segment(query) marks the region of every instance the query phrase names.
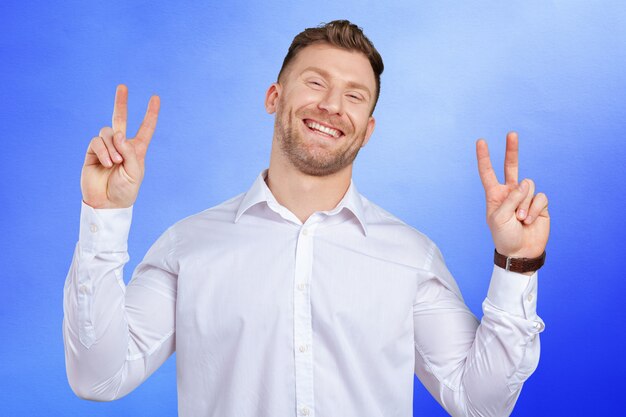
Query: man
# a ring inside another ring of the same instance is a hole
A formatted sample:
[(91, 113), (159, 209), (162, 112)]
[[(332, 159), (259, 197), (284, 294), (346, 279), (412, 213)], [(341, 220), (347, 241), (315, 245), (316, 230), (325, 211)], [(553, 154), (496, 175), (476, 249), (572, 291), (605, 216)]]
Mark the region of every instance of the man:
[(112, 127), (104, 127), (89, 145), (81, 178), (83, 197), (80, 237), (66, 284), (64, 332), (68, 379), (77, 396), (98, 400), (112, 400), (128, 394), (176, 351), (180, 416), (411, 416), (414, 373), (451, 415), (509, 415), (525, 381), (537, 366), (542, 322), (536, 313), (537, 270), (541, 265), (550, 227), (545, 194), (534, 195), (533, 181), (517, 178), (517, 135), (508, 134), (505, 168), (506, 184), (499, 184), (491, 167), (486, 142), (477, 142), (478, 165), (487, 200), (487, 216), (501, 268), (495, 265), (481, 323), (469, 311), (436, 246), (429, 239), (361, 196), (351, 181), (353, 159), (369, 139), (375, 127), (373, 112), (379, 92), (383, 64), (379, 54), (358, 27), (344, 20), (305, 30), (294, 39), (276, 82), (269, 87), (264, 103), (269, 114), (276, 114), (270, 164), (247, 192), (180, 222), (168, 229), (150, 249), (126, 288), (122, 279), (131, 212), (144, 172), (144, 158), (158, 119), (159, 99), (153, 96), (136, 137), (126, 140), (127, 88), (117, 88)]

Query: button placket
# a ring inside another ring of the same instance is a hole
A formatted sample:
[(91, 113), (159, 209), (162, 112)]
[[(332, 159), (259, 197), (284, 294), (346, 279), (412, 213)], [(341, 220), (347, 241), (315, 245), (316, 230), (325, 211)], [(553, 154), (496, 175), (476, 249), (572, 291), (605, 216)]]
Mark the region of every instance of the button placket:
[(295, 274), (293, 283), (294, 303), (294, 345), (296, 388), (296, 402), (299, 406), (299, 415), (313, 416), (314, 396), (313, 381), (312, 328), (310, 282), (313, 263), (313, 246), (316, 224), (305, 224), (301, 229), (297, 241), (295, 267)]

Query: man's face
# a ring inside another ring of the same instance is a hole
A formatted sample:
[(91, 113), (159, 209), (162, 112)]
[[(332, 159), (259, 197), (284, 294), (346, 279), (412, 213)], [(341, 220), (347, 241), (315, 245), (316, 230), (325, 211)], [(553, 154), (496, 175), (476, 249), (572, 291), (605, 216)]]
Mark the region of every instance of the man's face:
[(321, 176), (333, 174), (352, 164), (360, 148), (365, 145), (374, 128), (375, 122), (370, 114), (373, 107), (376, 87), (374, 73), (366, 56), (359, 52), (348, 51), (326, 44), (315, 44), (302, 49), (286, 69), (278, 83), (273, 84), (267, 92), (266, 107), (269, 113), (276, 113), (274, 137), (283, 157), (300, 171), (308, 175)]

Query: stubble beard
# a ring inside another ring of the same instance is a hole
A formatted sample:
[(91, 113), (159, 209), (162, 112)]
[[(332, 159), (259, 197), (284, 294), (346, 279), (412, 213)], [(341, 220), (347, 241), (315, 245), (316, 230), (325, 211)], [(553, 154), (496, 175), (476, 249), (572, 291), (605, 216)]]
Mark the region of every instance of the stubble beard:
[[(325, 176), (335, 174), (349, 165), (354, 161), (360, 149), (365, 137), (365, 130), (353, 134), (354, 139), (347, 147), (334, 149), (325, 148), (315, 144), (308, 143), (299, 130), (298, 124), (306, 118), (307, 113), (294, 117), (291, 111), (285, 110), (277, 113), (275, 120), (275, 134), (281, 150), (294, 167), (304, 174), (314, 176)], [(344, 141), (350, 136), (351, 129), (339, 125), (345, 136), (336, 139)], [(311, 115), (311, 118), (318, 120), (322, 118)]]

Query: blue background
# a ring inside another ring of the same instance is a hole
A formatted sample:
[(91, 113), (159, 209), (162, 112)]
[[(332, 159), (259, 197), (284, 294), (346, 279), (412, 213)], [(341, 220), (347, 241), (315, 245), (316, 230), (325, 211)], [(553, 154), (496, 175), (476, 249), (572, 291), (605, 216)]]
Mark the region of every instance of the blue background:
[[(275, 78), (292, 37), (306, 27), (337, 18), (348, 18), (364, 28), (385, 59), (376, 131), (356, 161), (354, 177), (361, 192), (438, 242), (470, 308), (480, 317), (491, 269), (492, 242), (484, 217), (484, 196), (475, 166), (474, 141), (481, 136), (489, 141), (495, 166), (501, 171), (506, 131), (515, 129), (521, 136), (521, 177), (531, 177), (548, 196), (553, 220), (547, 263), (540, 276), (539, 313), (546, 323), (539, 368), (526, 384), (513, 416), (617, 415), (622, 408), (624, 361), (624, 180), (626, 109), (626, 7), (622, 1), (517, 1), (513, 2), (369, 1), (268, 2), (182, 2), (113, 1), (19, 2), (11, 0), (0, 5), (1, 144), (0, 245), (3, 296), (0, 305), (0, 414), (30, 416), (176, 415), (175, 365), (172, 359), (131, 395), (113, 403), (94, 403), (75, 398), (66, 381), (61, 329), (63, 284), (77, 238), (80, 201), (79, 176), (86, 146), (102, 126), (109, 125), (116, 84), (127, 83), (130, 92), (129, 135), (139, 126), (150, 94), (160, 94), (163, 108), (148, 157), (146, 177), (135, 209), (126, 279), (150, 245), (171, 223), (246, 190), (268, 162), (273, 123), (262, 107), (265, 90)], [(415, 416), (446, 415), (420, 385), (415, 384)]]

